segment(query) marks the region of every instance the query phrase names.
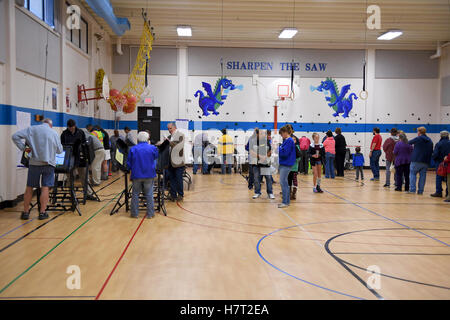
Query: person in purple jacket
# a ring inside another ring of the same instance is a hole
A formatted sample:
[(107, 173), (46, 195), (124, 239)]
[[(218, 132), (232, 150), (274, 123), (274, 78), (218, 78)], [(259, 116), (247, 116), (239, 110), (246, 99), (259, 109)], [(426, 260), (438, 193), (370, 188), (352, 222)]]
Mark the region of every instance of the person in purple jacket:
[(399, 141), (395, 145), (393, 152), (395, 157), (394, 159), (396, 188), (395, 191), (402, 191), (403, 179), (405, 182), (405, 191), (409, 192), (410, 181), (409, 177), (410, 171), (411, 155), (413, 151), (413, 147), (408, 143), (408, 139), (404, 133), (399, 134)]
[(282, 191), (282, 203), (278, 205), (278, 208), (284, 208), (289, 206), (290, 202), (290, 190), (288, 182), (288, 176), (290, 172), (292, 167), (296, 161), (296, 157), (295, 144), (293, 140), (290, 136), (290, 129), (284, 125), (279, 131), (279, 133), (283, 139), (283, 143), (279, 147), (279, 166), (280, 180), (280, 184)]

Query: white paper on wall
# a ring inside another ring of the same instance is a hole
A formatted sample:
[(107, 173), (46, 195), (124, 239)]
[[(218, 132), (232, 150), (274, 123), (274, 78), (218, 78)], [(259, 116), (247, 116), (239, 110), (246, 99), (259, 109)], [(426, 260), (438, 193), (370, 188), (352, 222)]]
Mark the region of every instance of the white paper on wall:
[[(16, 119), (17, 131), (27, 128), (32, 125), (31, 124), (31, 113), (26, 112), (16, 111)], [(22, 154), (23, 152), (17, 149), (17, 167), (24, 167), (21, 163)]]

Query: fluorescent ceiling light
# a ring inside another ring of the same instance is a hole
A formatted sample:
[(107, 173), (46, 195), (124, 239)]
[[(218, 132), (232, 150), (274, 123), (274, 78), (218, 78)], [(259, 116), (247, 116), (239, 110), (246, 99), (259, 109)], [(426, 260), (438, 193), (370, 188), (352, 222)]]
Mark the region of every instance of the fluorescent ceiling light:
[(177, 30), (178, 36), (188, 36), (188, 37), (192, 36), (192, 31), (190, 26), (177, 26)]
[(403, 32), (399, 30), (391, 30), (381, 35), (376, 39), (380, 40), (391, 40), (398, 37), (403, 34)]
[(288, 39), (293, 38), (297, 33), (299, 31), (295, 28), (284, 28), (279, 35), (279, 38)]

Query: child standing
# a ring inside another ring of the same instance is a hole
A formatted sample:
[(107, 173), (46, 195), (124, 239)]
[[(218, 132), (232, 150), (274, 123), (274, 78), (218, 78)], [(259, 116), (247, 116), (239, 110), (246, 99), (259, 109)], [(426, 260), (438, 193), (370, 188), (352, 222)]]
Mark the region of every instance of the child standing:
[[(298, 178), (297, 180), (298, 173), (298, 169), (300, 158), (301, 157), (297, 157), (295, 163), (292, 167), (288, 177), (288, 182), (290, 189), (290, 200), (296, 200), (296, 196), (298, 185)], [(293, 139), (295, 146), (298, 151), (298, 154), (300, 154), (300, 147), (298, 143), (297, 142), (297, 138), (293, 135), (290, 137)]]
[(283, 142), (279, 148), (279, 161), (280, 183), (282, 191), (282, 203), (278, 205), (278, 208), (284, 208), (289, 206), (290, 202), (289, 186), (288, 181), (288, 176), (290, 172), (292, 167), (295, 163), (296, 159), (296, 154), (294, 141), (290, 136), (290, 130), (285, 126), (279, 130), (279, 134), (283, 137)]
[(355, 153), (353, 157), (353, 167), (355, 168), (356, 172), (356, 181), (360, 180), (359, 179), (359, 173), (361, 176), (361, 180), (364, 180), (363, 165), (364, 167), (364, 157), (362, 153), (360, 152), (361, 150), (360, 146), (355, 148)]
[(329, 130), (326, 134), (326, 139), (324, 140), (323, 145), (325, 149), (325, 178), (329, 178), (334, 179), (335, 177), (335, 173), (334, 164), (336, 152), (335, 151), (335, 140), (331, 131)]
[(309, 152), (311, 165), (313, 172), (313, 181), (314, 185), (313, 192), (316, 193), (324, 193), (320, 187), (321, 181), (321, 175), (323, 160), (325, 157), (325, 151), (322, 143), (319, 142), (319, 134), (314, 132), (312, 136), (313, 140), (309, 148)]

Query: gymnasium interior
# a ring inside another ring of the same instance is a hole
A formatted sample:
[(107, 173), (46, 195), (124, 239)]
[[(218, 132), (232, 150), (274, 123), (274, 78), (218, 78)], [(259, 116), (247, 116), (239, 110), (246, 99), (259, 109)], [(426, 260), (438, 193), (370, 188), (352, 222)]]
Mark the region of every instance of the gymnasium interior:
[[(379, 157), (380, 177), (374, 181), (371, 167), (373, 128), (378, 128), (383, 142), (390, 138), (392, 127), (402, 132), (410, 142), (423, 127), (435, 147), (450, 128), (450, 2), (446, 0), (0, 0), (0, 300), (363, 300), (450, 300), (450, 205), (446, 200), (446, 183), (443, 177), (439, 197), (429, 196), (437, 192), (438, 169), (445, 160), (429, 162), (423, 191), (417, 193), (395, 192), (393, 164), (388, 170), (385, 152)], [(171, 136), (167, 128), (173, 125), (184, 134), (183, 198), (169, 199), (164, 170), (156, 171), (154, 194), (155, 217), (148, 220), (142, 207), (136, 220), (130, 217), (131, 175), (120, 165), (114, 171), (110, 162), (121, 162), (117, 155), (110, 158), (102, 182), (88, 185), (93, 191), (88, 198), (84, 178), (78, 169), (55, 174), (55, 186), (51, 189), (47, 220), (38, 218), (40, 188), (34, 189), (29, 220), (21, 220), (28, 173), (22, 154), (11, 138), (17, 131), (42, 124), (48, 118), (59, 138), (71, 118), (79, 129), (97, 125), (113, 137), (114, 131), (137, 138), (140, 132), (148, 129), (152, 146)], [(306, 137), (312, 142), (316, 132), (321, 142), (329, 130), (341, 129), (346, 142), (344, 175), (333, 179), (321, 178), (322, 193), (318, 193), (310, 164), (307, 173), (297, 173), (296, 196), (285, 209), (277, 207), (282, 200), (277, 153), (282, 140), (278, 130), (290, 123), (297, 138)], [(255, 198), (250, 180), (249, 154), (245, 147), (255, 130), (272, 131), (272, 155), (273, 199), (266, 194), (267, 179), (261, 183), (262, 196)], [(224, 128), (232, 142), (231, 173), (222, 174), (220, 160), (210, 165), (208, 174), (194, 170), (194, 142), (198, 134), (206, 134), (217, 158)], [(358, 147), (364, 158), (364, 180), (357, 179), (352, 159)], [(344, 101), (343, 108), (329, 102), (330, 98)], [(390, 171), (390, 185), (384, 180)]]

